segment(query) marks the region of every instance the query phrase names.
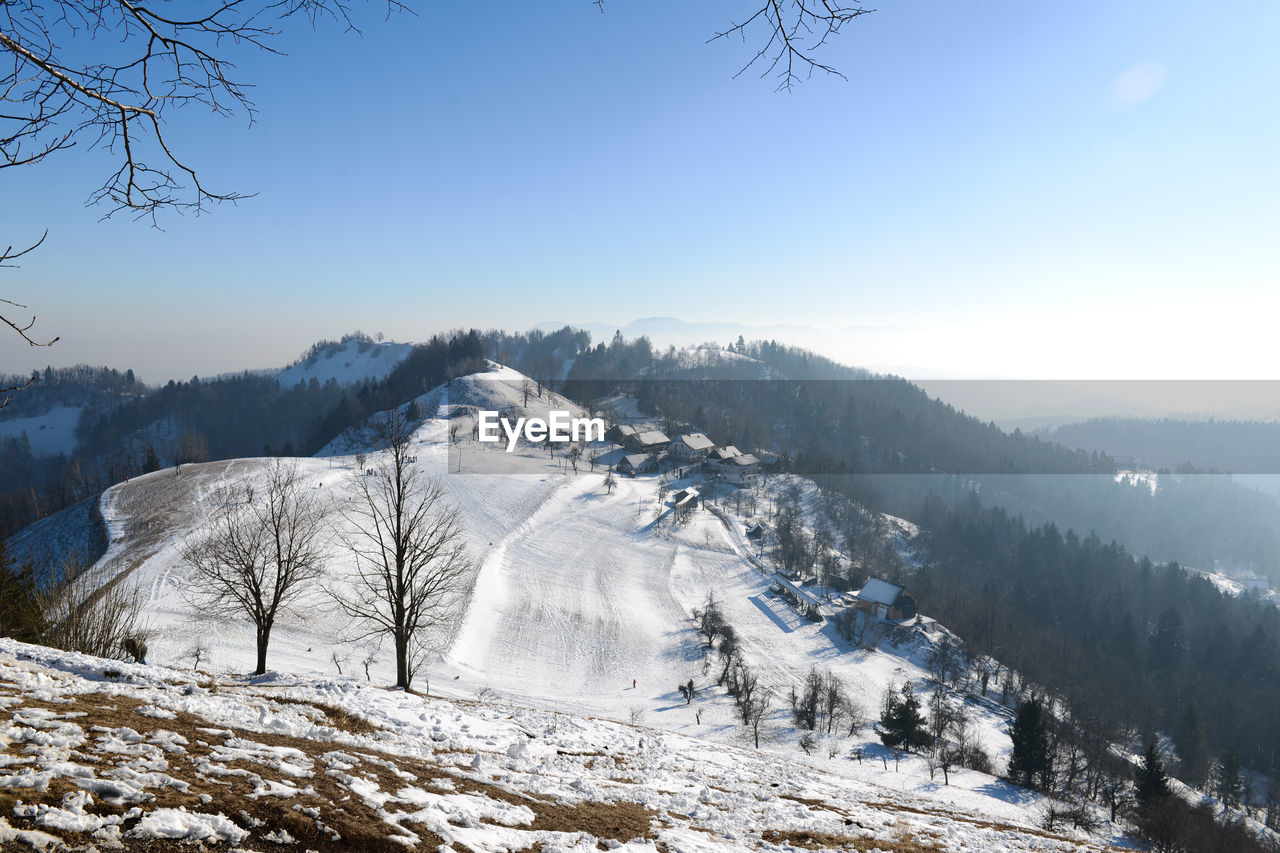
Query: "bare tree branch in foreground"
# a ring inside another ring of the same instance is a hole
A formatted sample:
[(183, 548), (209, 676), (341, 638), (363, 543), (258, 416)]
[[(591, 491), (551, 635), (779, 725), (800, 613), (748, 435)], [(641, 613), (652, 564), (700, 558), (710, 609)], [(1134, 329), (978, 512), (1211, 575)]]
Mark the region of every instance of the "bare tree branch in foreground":
[(398, 409), (386, 413), (379, 429), (389, 459), (372, 475), (357, 474), (355, 503), (342, 512), (352, 530), (342, 538), (354, 561), (349, 580), (350, 591), (334, 591), (332, 595), (345, 613), (369, 626), (361, 636), (390, 635), (396, 655), (396, 686), (409, 690), (422, 651), (416, 647), (420, 632), (456, 619), (465, 577), (472, 565), (463, 541), (459, 511), (448, 503), (442, 485), (424, 475), (411, 461), (412, 426)]
[(279, 613), (303, 592), (323, 570), (323, 532), (327, 513), (304, 484), (296, 460), (275, 460), (270, 466), (265, 487), (244, 503), (225, 508), (215, 520), (213, 528), (205, 537), (184, 551), (183, 558), (192, 570), (192, 602), (203, 610), (230, 615), (246, 615), (255, 626), (257, 658), (255, 674), (264, 674), (270, 635)]
[[(44, 347), (50, 346), (60, 338), (56, 337), (48, 341), (40, 341), (32, 338), (29, 334), (36, 321), (34, 314), (25, 322), (21, 320), (15, 321), (0, 313), (0, 323), (12, 329), (23, 340), (31, 346)], [(9, 262), (23, 256), (37, 248), (43, 243), (47, 235), (47, 230), (38, 241), (24, 249), (15, 251), (12, 245), (0, 251), (0, 268), (12, 266)], [(35, 380), (34, 375), (24, 383), (0, 388), (0, 409), (4, 408), (12, 399), (12, 393), (29, 387)], [(5, 298), (0, 298), (0, 304), (26, 310), (27, 306)]]
[[(199, 210), (209, 202), (239, 200), (243, 194), (208, 189), (194, 166), (170, 145), (164, 120), (175, 108), (199, 106), (222, 118), (241, 113), (251, 124), (257, 114), (246, 83), (238, 78), (234, 61), (238, 50), (249, 48), (280, 54), (274, 45), (284, 19), (301, 15), (313, 24), (326, 17), (353, 31), (349, 0), (190, 0), (177, 9), (144, 0), (10, 0), (0, 3), (0, 169), (30, 165), (83, 142), (114, 154), (114, 169), (89, 199), (109, 204), (108, 216), (123, 210), (153, 219), (160, 209)], [(388, 0), (388, 12), (402, 8), (399, 0)]]
[[(838, 0), (765, 0), (750, 16), (713, 35), (708, 42), (737, 36), (745, 43), (754, 38), (761, 46), (749, 61), (735, 74), (735, 78), (753, 67), (762, 67), (761, 77), (776, 74), (779, 80), (778, 90), (789, 90), (799, 82), (812, 76), (814, 70), (848, 79), (834, 67), (816, 59), (816, 53), (850, 21), (875, 10), (865, 8), (856, 2), (846, 5)], [(760, 36), (753, 35), (759, 31), (764, 33)]]

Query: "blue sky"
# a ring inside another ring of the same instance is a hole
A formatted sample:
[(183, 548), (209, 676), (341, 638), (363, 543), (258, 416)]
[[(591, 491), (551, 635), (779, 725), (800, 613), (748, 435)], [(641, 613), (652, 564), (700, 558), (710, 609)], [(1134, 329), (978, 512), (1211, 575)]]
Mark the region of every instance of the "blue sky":
[(51, 234), (41, 251), (4, 275), (2, 294), (38, 309), (41, 328), (64, 338), (52, 351), (30, 352), (0, 340), (4, 370), (82, 361), (132, 367), (150, 381), (288, 362), (314, 340), (359, 328), (410, 341), (453, 326), (524, 328), (544, 320), (625, 322), (658, 313), (695, 321), (889, 327), (884, 333), (820, 336), (812, 344), (851, 362), (968, 376), (1273, 377), (1280, 175), (1280, 62), (1273, 47), (1280, 7), (1265, 3), (1192, 4), (1087, 2), (1073, 4), (893, 2), (853, 22), (821, 55), (849, 78), (816, 77), (787, 94), (750, 71), (733, 80), (751, 46), (705, 39), (752, 3), (610, 0), (602, 16), (588, 0), (554, 3), (434, 4), (384, 22), (376, 7), (359, 8), (360, 38), (330, 25), (293, 27), (281, 41), (289, 56), (242, 55), (241, 76), (257, 84), (258, 123), (173, 113), (171, 137), (211, 186), (259, 194), (200, 217), (167, 217), (162, 232), (82, 204), (109, 166), (97, 153), (74, 150), (31, 168), (4, 171), (0, 228), (7, 244)]

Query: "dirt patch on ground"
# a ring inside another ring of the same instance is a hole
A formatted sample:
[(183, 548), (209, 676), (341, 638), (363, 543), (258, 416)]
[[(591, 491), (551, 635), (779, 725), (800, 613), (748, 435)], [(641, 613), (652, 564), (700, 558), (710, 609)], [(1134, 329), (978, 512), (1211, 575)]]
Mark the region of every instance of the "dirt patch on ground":
[(549, 803), (541, 803), (532, 807), (537, 815), (532, 827), (536, 830), (547, 830), (561, 832), (585, 832), (602, 839), (610, 839), (624, 842), (636, 839), (652, 837), (651, 824), (655, 814), (642, 806), (628, 802), (609, 803), (584, 802), (571, 806)]
[(806, 831), (784, 830), (767, 830), (762, 835), (762, 840), (768, 843), (798, 847), (815, 850), (826, 850), (867, 851), (877, 849), (894, 853), (943, 853), (943, 849), (933, 844), (908, 836), (896, 839), (881, 839), (868, 836), (856, 837)]

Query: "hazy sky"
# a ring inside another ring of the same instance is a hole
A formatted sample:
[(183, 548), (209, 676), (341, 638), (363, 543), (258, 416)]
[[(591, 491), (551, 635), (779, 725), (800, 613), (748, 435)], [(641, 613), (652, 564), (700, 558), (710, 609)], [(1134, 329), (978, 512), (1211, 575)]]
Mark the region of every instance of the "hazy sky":
[(110, 166), (96, 153), (76, 149), (34, 167), (1, 171), (0, 238), (19, 245), (49, 228), (47, 244), (17, 270), (0, 271), (0, 293), (39, 312), (39, 330), (64, 338), (52, 351), (29, 351), (0, 336), (0, 369), (17, 372), (47, 363), (104, 362), (155, 380), (287, 363), (314, 340), (359, 328), (410, 341), (453, 326), (524, 328), (543, 320), (625, 322), (652, 314), (743, 323), (891, 327), (812, 342), (855, 362), (976, 376), (1275, 377), (1280, 175), (1280, 4), (1081, 1), (1074, 4), (889, 2), (851, 24), (821, 55), (850, 78), (815, 77), (788, 95), (751, 72), (732, 80), (752, 48), (706, 38), (753, 1), (609, 0), (603, 15), (587, 0), (527, 2), (417, 4), (421, 14), (383, 21), (376, 6), (359, 9), (363, 38), (329, 26), (295, 28), (282, 41), (290, 56), (243, 55), (240, 76), (255, 82), (260, 119), (213, 122), (198, 112), (172, 115), (171, 136), (213, 187), (260, 194), (200, 217), (167, 217), (162, 232), (82, 204)]

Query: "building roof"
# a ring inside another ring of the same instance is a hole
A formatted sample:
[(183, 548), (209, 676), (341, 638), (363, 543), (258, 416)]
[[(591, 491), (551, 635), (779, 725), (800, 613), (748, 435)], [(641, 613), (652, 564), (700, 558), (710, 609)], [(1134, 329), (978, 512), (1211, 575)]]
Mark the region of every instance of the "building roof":
[(645, 446), (657, 444), (669, 443), (670, 439), (661, 432), (656, 430), (641, 432), (636, 433), (634, 437), (641, 445)]
[(699, 433), (688, 433), (677, 437), (675, 441), (681, 443), (693, 451), (710, 450), (714, 448), (715, 444), (705, 434)]
[(717, 459), (723, 461), (741, 455), (740, 451), (734, 446), (731, 445), (720, 448), (715, 448), (712, 453)]
[(729, 464), (741, 467), (747, 467), (759, 464), (759, 459), (751, 454), (739, 454), (726, 460)]
[(903, 592), (903, 587), (879, 578), (870, 578), (856, 596), (862, 600), (887, 606), (891, 606)]
[(651, 456), (641, 453), (639, 454), (632, 454), (624, 456), (619, 464), (626, 463), (629, 467), (637, 469), (649, 462)]
[(615, 424), (610, 431), (624, 437), (636, 434), (638, 431), (635, 426), (623, 424)]
[(696, 506), (699, 496), (698, 490), (694, 488), (687, 488), (675, 494), (675, 506), (678, 508), (691, 504)]

